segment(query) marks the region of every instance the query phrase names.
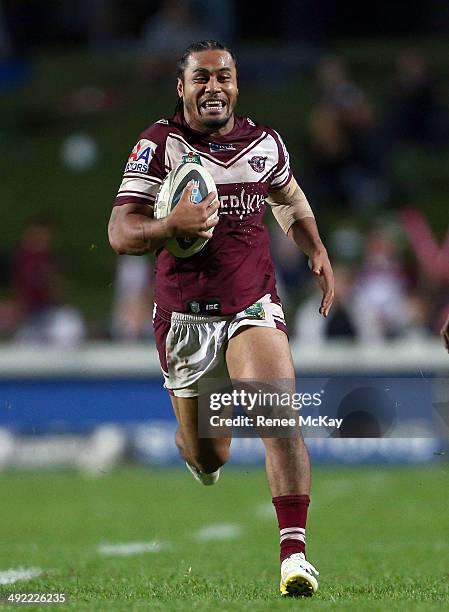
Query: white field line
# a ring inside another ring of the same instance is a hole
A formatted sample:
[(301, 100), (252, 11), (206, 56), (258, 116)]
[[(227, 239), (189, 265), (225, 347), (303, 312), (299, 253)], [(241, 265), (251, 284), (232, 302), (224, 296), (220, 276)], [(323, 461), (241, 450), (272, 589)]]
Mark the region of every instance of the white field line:
[(243, 529), (241, 525), (232, 523), (219, 523), (206, 526), (192, 533), (192, 537), (197, 540), (203, 541), (220, 540), (230, 540), (239, 537)]
[(41, 569), (33, 567), (29, 568), (25, 568), (19, 567), (19, 568), (0, 571), (0, 585), (12, 584), (19, 581), (30, 580), (38, 576), (42, 573)]
[[(334, 499), (353, 494), (358, 489), (360, 485), (358, 480), (352, 480), (348, 477), (335, 479), (326, 483), (319, 483), (312, 492), (312, 499), (314, 504), (322, 499)], [(377, 490), (383, 490), (391, 485), (392, 480), (391, 475), (381, 472), (367, 472), (363, 477), (363, 485), (364, 491), (369, 491), (374, 493)]]
[(351, 494), (359, 487), (359, 484), (349, 479), (336, 479), (316, 488), (315, 494), (312, 493), (313, 502), (315, 507), (322, 500), (331, 500)]
[(98, 546), (97, 550), (100, 554), (112, 556), (129, 556), (137, 554), (150, 553), (156, 553), (167, 547), (166, 545), (160, 542), (152, 541), (154, 542), (135, 542), (123, 543), (107, 544), (105, 543)]
[[(320, 483), (313, 489), (311, 494), (313, 507), (316, 508), (321, 499), (326, 500), (331, 500), (351, 494), (353, 494), (355, 489), (359, 487), (359, 483), (348, 478), (340, 478), (326, 483)], [(392, 482), (392, 478), (390, 474), (383, 472), (378, 472), (368, 471), (364, 477), (364, 488), (371, 491), (375, 491), (378, 489), (383, 489), (390, 486)], [(276, 514), (272, 503), (268, 501), (258, 503), (253, 509), (254, 517), (261, 520), (276, 520)]]

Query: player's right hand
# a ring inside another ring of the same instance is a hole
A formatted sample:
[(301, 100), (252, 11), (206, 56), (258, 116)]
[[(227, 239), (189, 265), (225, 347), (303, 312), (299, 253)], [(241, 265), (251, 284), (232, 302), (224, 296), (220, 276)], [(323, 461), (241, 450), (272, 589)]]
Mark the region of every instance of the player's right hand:
[(216, 193), (210, 193), (199, 203), (195, 203), (191, 201), (193, 185), (189, 182), (183, 191), (183, 193), (178, 203), (167, 217), (167, 225), (172, 237), (199, 237), (207, 239), (211, 237), (209, 232), (219, 221), (218, 216), (214, 216), (218, 210), (220, 205)]
[(326, 249), (323, 248), (315, 253), (311, 254), (309, 260), (309, 268), (316, 277), (323, 294), (321, 304), (318, 312), (325, 317), (327, 317), (331, 308), (334, 298), (334, 277), (332, 267), (329, 260)]

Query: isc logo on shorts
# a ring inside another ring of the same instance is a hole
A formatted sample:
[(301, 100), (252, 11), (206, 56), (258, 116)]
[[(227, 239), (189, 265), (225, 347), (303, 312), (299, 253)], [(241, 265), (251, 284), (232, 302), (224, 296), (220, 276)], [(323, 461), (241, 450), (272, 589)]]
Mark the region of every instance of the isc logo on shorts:
[(202, 300), (192, 300), (187, 303), (187, 310), (194, 314), (199, 314), (199, 313), (211, 315), (216, 315), (221, 313), (221, 306), (219, 300), (209, 299), (204, 299)]
[(217, 303), (212, 303), (210, 304), (206, 304), (205, 307), (206, 312), (209, 311), (218, 311), (219, 309), (219, 304)]

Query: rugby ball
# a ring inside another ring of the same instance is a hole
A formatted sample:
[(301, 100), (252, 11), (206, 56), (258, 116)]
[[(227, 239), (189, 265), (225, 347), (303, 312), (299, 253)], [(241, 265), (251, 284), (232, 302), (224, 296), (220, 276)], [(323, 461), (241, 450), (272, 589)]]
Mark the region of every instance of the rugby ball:
[[(158, 193), (156, 199), (154, 211), (154, 215), (156, 219), (162, 219), (169, 215), (180, 199), (184, 189), (189, 181), (193, 180), (193, 188), (191, 198), (192, 203), (199, 203), (211, 192), (217, 193), (217, 189), (214, 181), (211, 175), (204, 167), (196, 163), (188, 162), (179, 166), (171, 171), (164, 180)], [(197, 253), (203, 248), (210, 238), (206, 239), (198, 237), (177, 237), (170, 240), (165, 244), (165, 248), (175, 256), (181, 258), (189, 257)], [(213, 227), (207, 232), (212, 238)], [(217, 216), (218, 210), (214, 215)]]

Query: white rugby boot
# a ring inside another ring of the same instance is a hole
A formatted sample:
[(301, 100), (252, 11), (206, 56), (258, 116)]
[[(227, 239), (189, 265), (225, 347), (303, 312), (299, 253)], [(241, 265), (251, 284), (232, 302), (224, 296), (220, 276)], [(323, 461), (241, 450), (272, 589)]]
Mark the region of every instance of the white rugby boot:
[(220, 475), (220, 468), (214, 472), (210, 473), (206, 473), (202, 472), (187, 462), (185, 462), (187, 468), (198, 482), (206, 486), (210, 486), (215, 484), (218, 480)]
[(281, 574), (280, 591), (282, 596), (311, 596), (318, 590), (318, 583), (314, 575), (319, 575), (319, 572), (314, 568), (312, 564), (307, 561), (303, 553), (295, 553), (284, 559), (281, 565)]

